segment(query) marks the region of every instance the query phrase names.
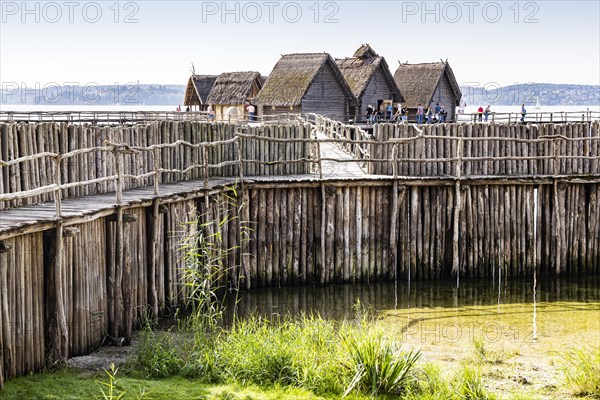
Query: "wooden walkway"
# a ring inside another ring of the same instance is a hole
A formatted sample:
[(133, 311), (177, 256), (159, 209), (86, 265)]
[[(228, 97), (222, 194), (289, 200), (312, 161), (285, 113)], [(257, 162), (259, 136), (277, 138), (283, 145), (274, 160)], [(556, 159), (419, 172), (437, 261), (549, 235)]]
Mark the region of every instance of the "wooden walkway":
[[(323, 173), (323, 178), (364, 178), (368, 176), (364, 169), (360, 167), (360, 162), (352, 155), (341, 149), (340, 147), (333, 143), (324, 143), (320, 145), (322, 163)], [(317, 139), (325, 140), (329, 138), (324, 132), (317, 132)]]

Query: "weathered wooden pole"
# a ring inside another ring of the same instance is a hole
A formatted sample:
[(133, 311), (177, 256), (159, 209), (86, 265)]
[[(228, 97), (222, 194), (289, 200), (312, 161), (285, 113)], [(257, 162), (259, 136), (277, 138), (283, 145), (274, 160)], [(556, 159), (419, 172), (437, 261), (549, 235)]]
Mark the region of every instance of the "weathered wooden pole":
[(389, 267), (390, 275), (388, 278), (392, 278), (395, 282), (397, 279), (397, 270), (398, 230), (397, 226), (398, 224), (398, 191), (397, 168), (397, 162), (398, 144), (394, 143), (392, 150), (392, 167), (394, 179), (392, 191), (392, 201), (390, 235), (389, 249), (390, 253), (390, 263)]
[(462, 171), (462, 148), (463, 144), (462, 135), (462, 130), (457, 130), (458, 138), (458, 142), (456, 152), (456, 162), (455, 185), (455, 203), (453, 225), (453, 263), (452, 272), (456, 274), (457, 289), (459, 287), (460, 279), (460, 270), (459, 247), (459, 230), (460, 226), (459, 222), (461, 205), (461, 183), (460, 183)]
[(58, 186), (54, 193), (54, 197), (57, 221), (56, 226), (56, 233), (54, 245), (54, 291), (56, 310), (56, 318), (57, 324), (54, 339), (54, 354), (52, 358), (55, 363), (64, 363), (68, 359), (69, 351), (69, 333), (66, 320), (65, 297), (65, 290), (63, 284), (63, 266), (64, 250), (63, 227), (62, 213), (61, 192), (61, 166), (62, 158), (59, 154), (54, 160), (55, 165), (54, 180)]
[(251, 289), (252, 285), (250, 273), (250, 261), (249, 242), (250, 238), (246, 229), (246, 224), (249, 224), (250, 219), (249, 198), (244, 182), (244, 171), (242, 139), (238, 136), (238, 139), (235, 143), (235, 148), (238, 158), (238, 176), (240, 184), (240, 188), (242, 199), (242, 203), (240, 207), (241, 213), (241, 219), (238, 217), (238, 225), (239, 243), (241, 251), (240, 259), (244, 282), (247, 290)]

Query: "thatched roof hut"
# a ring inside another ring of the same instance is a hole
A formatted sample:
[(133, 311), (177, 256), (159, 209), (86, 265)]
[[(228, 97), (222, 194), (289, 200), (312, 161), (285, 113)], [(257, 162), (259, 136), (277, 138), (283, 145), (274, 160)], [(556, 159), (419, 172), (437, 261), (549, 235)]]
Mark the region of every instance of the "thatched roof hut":
[(404, 101), (401, 92), (396, 83), (384, 58), (380, 56), (367, 44), (363, 44), (356, 51), (352, 57), (340, 59), (336, 59), (336, 63), (340, 69), (347, 83), (357, 100), (358, 104), (359, 115), (364, 116), (369, 103), (378, 108), (381, 104), (392, 102), (394, 106), (399, 102)]
[(405, 99), (406, 105), (412, 113), (417, 107), (419, 103), (426, 109), (430, 104), (433, 108), (438, 102), (448, 113), (448, 120), (451, 121), (455, 119), (455, 109), (459, 104), (462, 94), (459, 86), (449, 63), (446, 61), (433, 63), (411, 64), (406, 63), (400, 65), (395, 73), (394, 78)]
[(252, 103), (255, 97), (263, 86), (264, 79), (259, 72), (249, 71), (251, 72), (237, 72), (223, 73), (218, 76), (210, 92), (207, 97), (207, 102), (212, 105), (217, 119), (228, 120), (232, 118), (236, 118), (244, 114), (246, 103)]
[(208, 103), (215, 105), (232, 105), (243, 104), (247, 101), (252, 101), (255, 96), (260, 90), (264, 82), (259, 72), (237, 72), (223, 73), (218, 76), (207, 98)]
[(335, 119), (344, 120), (354, 116), (356, 108), (356, 100), (332, 57), (326, 53), (284, 54), (275, 66), (255, 100), (255, 102), (259, 107), (259, 112), (265, 115), (281, 114), (289, 112), (316, 113), (329, 116)]
[(188, 81), (184, 98), (184, 105), (192, 108), (198, 107), (199, 110), (205, 110), (208, 105), (207, 98), (217, 78), (215, 75), (192, 75)]

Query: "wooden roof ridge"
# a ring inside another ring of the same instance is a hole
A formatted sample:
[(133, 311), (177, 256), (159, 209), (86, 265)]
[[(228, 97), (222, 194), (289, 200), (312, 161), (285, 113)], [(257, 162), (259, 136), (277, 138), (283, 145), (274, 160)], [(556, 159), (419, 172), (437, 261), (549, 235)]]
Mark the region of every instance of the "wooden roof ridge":
[[(384, 57), (378, 55), (368, 44), (364, 44), (356, 50), (353, 57), (336, 58), (335, 61), (348, 84), (352, 89), (353, 93), (356, 98), (362, 97), (374, 73), (380, 68), (384, 78), (388, 86), (397, 92), (401, 100), (404, 101), (401, 91), (394, 78)], [(364, 55), (367, 51), (373, 56), (366, 58), (356, 56), (361, 54)], [(355, 74), (360, 75), (361, 72), (365, 74), (358, 80), (353, 79)], [(368, 49), (363, 48), (367, 45)]]
[(365, 43), (360, 46), (355, 52), (353, 56), (353, 57), (362, 59), (366, 59), (380, 56), (374, 51), (374, 49), (367, 43)]

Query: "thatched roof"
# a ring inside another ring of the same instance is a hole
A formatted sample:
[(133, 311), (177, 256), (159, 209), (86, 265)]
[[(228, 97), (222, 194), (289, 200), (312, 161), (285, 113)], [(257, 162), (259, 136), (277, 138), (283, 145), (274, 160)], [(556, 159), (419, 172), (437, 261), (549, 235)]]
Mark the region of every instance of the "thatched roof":
[(336, 64), (329, 54), (325, 53), (306, 53), (302, 54), (293, 54), (283, 55), (275, 66), (255, 100), (255, 104), (274, 106), (296, 106), (301, 105), (302, 100), (306, 94), (315, 78), (321, 69), (326, 65), (330, 66), (340, 86), (346, 95), (353, 100), (355, 100), (351, 91), (344, 79)]
[(209, 93), (214, 83), (218, 76), (212, 75), (193, 75), (189, 78), (186, 90), (184, 100), (184, 105), (198, 105), (205, 104)]
[(356, 50), (353, 56), (355, 58), (366, 59), (376, 57), (378, 56), (376, 52), (371, 48), (369, 44), (363, 44)]
[(395, 101), (403, 101), (401, 92), (394, 79), (384, 58), (378, 55), (368, 44), (364, 44), (355, 52), (353, 57), (335, 60), (343, 76), (355, 97), (359, 100), (363, 95), (373, 75), (379, 68), (391, 92), (396, 93), (398, 97)]
[(252, 97), (254, 84), (259, 91), (263, 82), (260, 73), (251, 71), (249, 72), (239, 72), (223, 73), (218, 76), (207, 98), (208, 103), (213, 104), (222, 104), (226, 105), (243, 104), (247, 101), (247, 99)]
[(447, 61), (443, 62), (416, 64), (401, 64), (393, 76), (405, 99), (407, 107), (415, 107), (420, 103), (425, 107), (429, 106), (437, 87), (443, 77), (447, 78), (453, 92), (454, 97), (457, 107), (462, 96), (459, 86), (453, 73)]

